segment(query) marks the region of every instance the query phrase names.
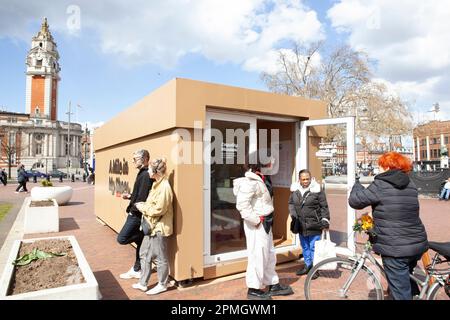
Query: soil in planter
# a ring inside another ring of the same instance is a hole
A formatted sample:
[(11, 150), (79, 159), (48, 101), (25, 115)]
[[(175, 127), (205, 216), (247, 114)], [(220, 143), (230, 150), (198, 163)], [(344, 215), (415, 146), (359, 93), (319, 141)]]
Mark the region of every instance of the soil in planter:
[(41, 207), (54, 206), (53, 201), (49, 200), (41, 200), (37, 201), (31, 201), (30, 203), (30, 207)]
[(45, 259), (40, 259), (33, 261), (29, 264), (24, 266), (15, 266), (15, 269), (11, 286), (8, 295), (12, 295), (40, 290), (60, 287), (75, 284), (84, 283), (85, 280), (78, 265), (76, 257), (69, 240), (61, 239), (52, 239), (50, 240), (39, 240), (32, 243), (22, 243), (19, 251), (18, 258), (25, 254), (29, 253), (35, 248), (46, 252), (59, 253), (66, 253), (66, 256), (58, 256)]

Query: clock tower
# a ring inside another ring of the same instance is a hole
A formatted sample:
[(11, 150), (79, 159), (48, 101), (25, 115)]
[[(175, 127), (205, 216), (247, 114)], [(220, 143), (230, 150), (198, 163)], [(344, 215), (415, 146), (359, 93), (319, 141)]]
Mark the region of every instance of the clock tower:
[(40, 30), (36, 36), (32, 38), (31, 47), (27, 55), (26, 62), (26, 113), (29, 113), (31, 117), (35, 117), (57, 121), (57, 98), (60, 66), (58, 61), (59, 57), (56, 44), (49, 30), (47, 20), (45, 17)]

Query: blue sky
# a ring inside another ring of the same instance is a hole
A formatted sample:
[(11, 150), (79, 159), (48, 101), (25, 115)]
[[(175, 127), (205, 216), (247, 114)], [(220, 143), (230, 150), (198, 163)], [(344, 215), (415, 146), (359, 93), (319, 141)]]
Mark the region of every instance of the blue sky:
[(418, 122), (434, 117), (429, 111), (435, 102), (439, 102), (442, 111), (437, 117), (443, 120), (450, 120), (450, 54), (449, 0), (422, 1), (352, 0), (295, 1), (289, 0), (182, 0), (154, 1), (135, 0), (128, 2), (118, 0), (94, 1), (81, 0), (76, 3), (64, 0), (8, 1), (0, 0), (0, 107), (14, 112), (25, 112), (25, 58), (30, 46), (31, 37), (38, 32), (42, 18), (46, 16), (60, 53), (61, 81), (59, 85), (58, 118), (67, 121), (67, 105), (72, 100), (74, 119), (83, 124), (88, 121), (90, 125), (107, 121), (155, 89), (175, 77), (179, 77), (263, 90), (267, 90), (260, 79), (260, 73), (274, 66), (272, 53), (290, 41), (298, 40), (308, 42), (324, 38), (328, 44), (347, 43), (357, 50), (362, 49), (376, 62), (375, 78), (386, 83), (390, 89), (407, 101)]

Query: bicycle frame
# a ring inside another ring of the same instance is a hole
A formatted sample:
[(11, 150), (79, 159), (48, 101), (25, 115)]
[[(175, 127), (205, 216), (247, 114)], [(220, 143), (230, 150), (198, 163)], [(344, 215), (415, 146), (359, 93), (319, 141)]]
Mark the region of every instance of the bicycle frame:
[(380, 279), (374, 271), (370, 267), (366, 265), (366, 260), (368, 259), (378, 267), (385, 277), (384, 270), (375, 258), (371, 254), (366, 248), (360, 257), (357, 255), (353, 257), (349, 257), (349, 259), (355, 261), (356, 265), (353, 267), (354, 271), (344, 285), (339, 291), (341, 297), (345, 297), (349, 288), (351, 284), (358, 274), (363, 267), (365, 267), (369, 274), (373, 275), (381, 283)]
[[(432, 271), (439, 260), (439, 255), (440, 254), (436, 253), (432, 260), (431, 265), (427, 267), (424, 271), (426, 275), (425, 279), (422, 281), (414, 275), (410, 273), (410, 278), (420, 287), (419, 299), (422, 299), (426, 296), (427, 301), (430, 297), (431, 292), (433, 292), (434, 287), (441, 285), (445, 285), (444, 275), (436, 274)], [(372, 254), (369, 249), (366, 248), (360, 256), (349, 257), (349, 259), (355, 261), (354, 271), (344, 285), (342, 289), (340, 289), (340, 296), (345, 297), (348, 290), (351, 284), (358, 274), (361, 269), (365, 266), (369, 273), (373, 274), (378, 279), (381, 285), (381, 280), (375, 272), (365, 264), (367, 259), (376, 266), (380, 272), (381, 275), (386, 279), (386, 274), (384, 268)], [(430, 279), (434, 279), (438, 281), (434, 282), (431, 282)]]
[(428, 279), (430, 278), (436, 280), (434, 283), (430, 281), (426, 284), (428, 284), (427, 289), (429, 291), (425, 291), (427, 294), (427, 300), (429, 300), (431, 294), (434, 290), (433, 289), (438, 286), (445, 286), (447, 280), (449, 276), (449, 268), (445, 271), (439, 271), (435, 269), (435, 265), (441, 262), (447, 262), (445, 261), (441, 261), (440, 258), (440, 254), (436, 253), (432, 260), (432, 263), (426, 268), (427, 278)]

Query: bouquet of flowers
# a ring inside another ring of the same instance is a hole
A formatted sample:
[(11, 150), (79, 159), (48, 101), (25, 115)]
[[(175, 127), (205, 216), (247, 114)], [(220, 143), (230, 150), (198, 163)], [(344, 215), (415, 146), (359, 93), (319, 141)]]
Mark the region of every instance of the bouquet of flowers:
[(372, 245), (376, 240), (376, 235), (374, 231), (373, 232), (374, 223), (373, 218), (367, 213), (366, 213), (356, 220), (354, 225), (353, 226), (353, 230), (359, 232), (359, 233), (364, 232), (369, 236), (369, 240), (366, 244), (367, 247), (368, 245), (369, 250), (372, 246)]

